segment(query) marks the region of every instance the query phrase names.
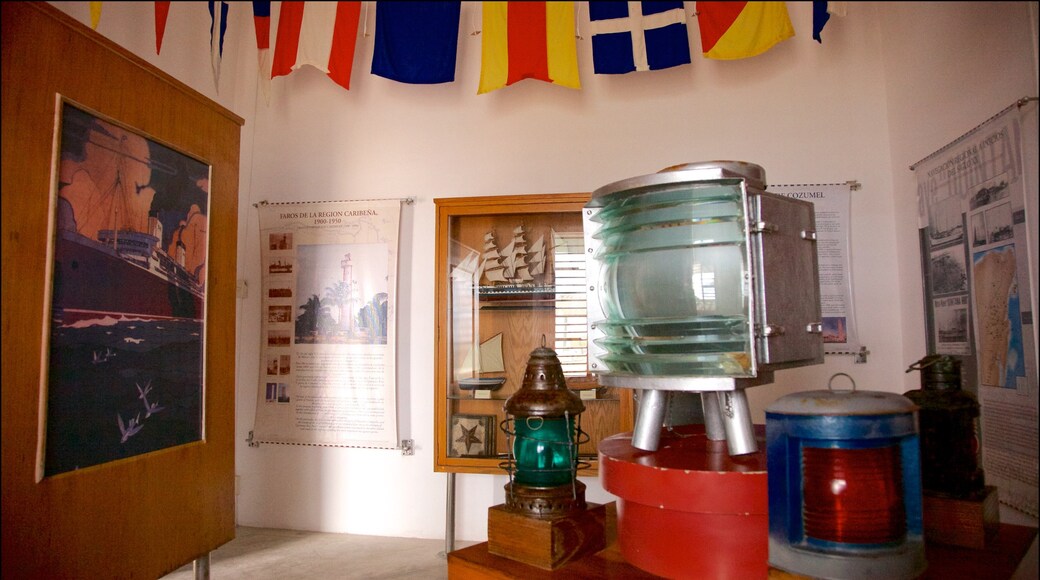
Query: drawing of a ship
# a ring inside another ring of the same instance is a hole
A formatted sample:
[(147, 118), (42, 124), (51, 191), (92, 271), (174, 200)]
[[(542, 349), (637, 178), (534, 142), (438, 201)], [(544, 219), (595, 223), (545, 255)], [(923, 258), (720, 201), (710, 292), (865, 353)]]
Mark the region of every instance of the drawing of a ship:
[(503, 333), (499, 333), (478, 345), (474, 344), (474, 348), (468, 352), (462, 364), (457, 370), (459, 388), (463, 390), (497, 390), (506, 382), (506, 378), (501, 376), (489, 376), (488, 373), (501, 373), (505, 372), (502, 347)]
[(58, 229), (55, 251), (54, 306), (63, 309), (66, 324), (75, 316), (88, 317), (107, 314), (119, 314), (158, 317), (203, 319), (204, 290), (196, 277), (158, 247), (159, 238), (142, 232), (102, 230), (97, 241), (67, 229)]
[[(157, 318), (187, 318), (201, 320), (204, 315), (204, 261), (189, 272), (183, 236), (196, 241), (206, 239), (206, 219), (196, 205), (182, 213), (170, 213), (161, 220), (160, 212), (151, 209), (152, 169), (172, 174), (175, 170), (151, 159), (143, 138), (128, 134), (120, 135), (110, 126), (99, 121), (77, 121), (66, 106), (66, 122), (82, 131), (83, 163), (59, 183), (54, 255), (53, 306), (66, 324), (77, 320), (109, 315), (121, 315)], [(163, 248), (163, 220), (176, 215), (181, 227), (175, 229), (169, 250)], [(93, 193), (88, 202), (83, 198), (84, 182), (90, 180)], [(92, 161), (101, 156), (104, 161)]]
[(507, 300), (511, 299), (542, 300), (551, 299), (555, 296), (548, 268), (547, 248), (543, 236), (539, 236), (528, 248), (527, 241), (527, 233), (523, 225), (518, 225), (512, 229), (512, 238), (505, 247), (499, 248), (496, 243), (494, 232), (490, 231), (484, 235), (483, 248), (480, 264), (475, 277), (479, 282), (479, 291), (481, 299), (490, 300)]

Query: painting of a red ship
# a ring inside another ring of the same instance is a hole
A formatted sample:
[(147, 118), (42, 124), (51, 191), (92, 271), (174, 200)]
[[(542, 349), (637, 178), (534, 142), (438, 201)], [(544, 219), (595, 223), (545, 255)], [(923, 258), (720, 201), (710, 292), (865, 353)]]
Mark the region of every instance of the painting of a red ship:
[(59, 154), (56, 158), (48, 373), (46, 379), (47, 420), (43, 475), (54, 475), (201, 439), (206, 267), (208, 241), (209, 165), (64, 100), (60, 106)]

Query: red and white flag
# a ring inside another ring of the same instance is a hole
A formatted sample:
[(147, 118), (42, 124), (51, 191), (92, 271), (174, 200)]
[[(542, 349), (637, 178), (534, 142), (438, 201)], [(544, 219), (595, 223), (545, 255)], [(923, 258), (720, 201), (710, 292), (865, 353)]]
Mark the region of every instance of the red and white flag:
[(361, 2), (332, 2), (309, 1), (305, 2), (282, 2), (272, 65), (272, 78), (288, 74), (305, 65), (311, 65), (326, 73), (334, 82), (348, 89), (354, 56), (360, 13)]

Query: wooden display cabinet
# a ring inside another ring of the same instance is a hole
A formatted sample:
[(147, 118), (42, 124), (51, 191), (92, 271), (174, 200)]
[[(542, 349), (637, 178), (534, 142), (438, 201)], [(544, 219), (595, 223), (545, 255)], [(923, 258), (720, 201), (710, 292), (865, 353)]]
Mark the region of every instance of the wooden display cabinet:
[(600, 439), (632, 428), (633, 407), (630, 389), (602, 388), (588, 371), (584, 241), (581, 212), (589, 193), (473, 197), (436, 199), (435, 369), (435, 470), (441, 472), (506, 474), (500, 464), (507, 459), (509, 444), (500, 424), (506, 417), (502, 405), (521, 385), (529, 356), (542, 343), (558, 352), (570, 389), (579, 391), (586, 407), (580, 418), (583, 431), (589, 434), (589, 441), (578, 448), (582, 461), (590, 464), (579, 475), (596, 476), (596, 450)]

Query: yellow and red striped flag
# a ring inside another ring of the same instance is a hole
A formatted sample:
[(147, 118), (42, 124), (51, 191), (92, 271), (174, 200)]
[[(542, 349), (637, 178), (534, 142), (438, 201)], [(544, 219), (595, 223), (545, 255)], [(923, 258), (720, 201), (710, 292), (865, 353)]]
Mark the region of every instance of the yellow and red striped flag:
[(698, 1), (696, 7), (703, 53), (706, 58), (725, 60), (748, 58), (765, 52), (781, 41), (794, 36), (794, 30), (789, 17), (785, 2), (756, 2)]
[(478, 94), (483, 94), (512, 84), (521, 80), (531, 78), (572, 88), (580, 88), (576, 50), (574, 2), (526, 2), (483, 2), (482, 35), (482, 65)]

